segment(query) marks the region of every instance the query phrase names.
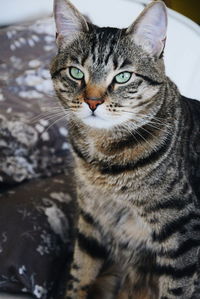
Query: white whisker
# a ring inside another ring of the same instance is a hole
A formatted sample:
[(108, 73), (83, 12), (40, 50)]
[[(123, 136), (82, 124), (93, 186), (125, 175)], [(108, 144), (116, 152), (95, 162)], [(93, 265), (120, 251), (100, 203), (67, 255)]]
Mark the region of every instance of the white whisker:
[(45, 129), (43, 133), (47, 131), (54, 125), (60, 121), (66, 118), (67, 116), (67, 114), (65, 114), (65, 115), (59, 118), (52, 123)]
[(47, 119), (53, 117), (58, 114), (65, 113), (62, 111), (55, 110), (57, 111), (51, 111), (51, 112), (49, 111), (41, 113), (38, 115), (32, 118), (31, 118), (29, 122), (32, 123), (34, 123), (40, 121), (42, 119)]

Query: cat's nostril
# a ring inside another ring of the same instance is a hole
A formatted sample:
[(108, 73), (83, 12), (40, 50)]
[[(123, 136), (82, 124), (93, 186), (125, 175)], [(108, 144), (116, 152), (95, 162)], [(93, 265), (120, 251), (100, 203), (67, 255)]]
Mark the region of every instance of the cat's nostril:
[(103, 99), (91, 98), (87, 99), (89, 98), (85, 99), (84, 98), (85, 103), (87, 103), (89, 107), (92, 111), (95, 111), (98, 105), (102, 104), (103, 102), (104, 104), (104, 100)]

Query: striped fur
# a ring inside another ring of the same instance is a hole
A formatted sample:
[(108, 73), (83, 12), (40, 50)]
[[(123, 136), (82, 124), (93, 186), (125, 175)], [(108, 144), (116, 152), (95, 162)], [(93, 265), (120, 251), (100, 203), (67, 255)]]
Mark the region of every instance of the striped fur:
[[(85, 22), (78, 11), (67, 0), (65, 19), (70, 11), (70, 24), (74, 37), (69, 41), (58, 32), (59, 51), (51, 66), (51, 73), (57, 95), (66, 113), (75, 162), (75, 170), (79, 206), (80, 210), (77, 237), (66, 296), (66, 299), (113, 299), (171, 299), (180, 298), (184, 299), (199, 298), (200, 294), (195, 296), (195, 290), (199, 277), (200, 220), (199, 200), (200, 196), (200, 103), (182, 97), (176, 87), (165, 74), (162, 56), (149, 53), (132, 39), (134, 32), (112, 28), (101, 28)], [(116, 84), (113, 80), (116, 74), (129, 70), (133, 73), (130, 81), (123, 85)], [(84, 80), (75, 80), (70, 77), (69, 70), (71, 66), (78, 67), (84, 74)], [(103, 100), (93, 113), (85, 102), (85, 98)], [(159, 1), (149, 5), (136, 22), (137, 27), (142, 22), (154, 5), (164, 5)], [(61, 0), (56, 0), (56, 23), (62, 13), (58, 8)], [(160, 44), (157, 54), (161, 52)], [(77, 22), (73, 29), (73, 22)]]

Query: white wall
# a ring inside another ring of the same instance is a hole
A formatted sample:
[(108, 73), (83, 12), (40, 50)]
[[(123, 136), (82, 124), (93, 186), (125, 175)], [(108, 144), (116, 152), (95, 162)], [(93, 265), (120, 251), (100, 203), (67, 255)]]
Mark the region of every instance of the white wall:
[(5, 25), (12, 24), (29, 20), (33, 20), (44, 16), (51, 15), (52, 13), (53, 4), (53, 0), (0, 0), (0, 26)]

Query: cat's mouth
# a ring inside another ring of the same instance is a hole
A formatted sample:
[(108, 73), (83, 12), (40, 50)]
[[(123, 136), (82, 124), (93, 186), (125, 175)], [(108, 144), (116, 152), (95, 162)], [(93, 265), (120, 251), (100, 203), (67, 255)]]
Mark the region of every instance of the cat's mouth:
[(97, 116), (94, 111), (92, 111), (91, 116), (93, 117), (97, 117)]
[(130, 114), (126, 115), (122, 115), (117, 117), (115, 117), (106, 111), (105, 107), (101, 104), (97, 109), (93, 111), (89, 110), (87, 106), (83, 105), (82, 111), (78, 111), (77, 116), (83, 123), (90, 127), (100, 129), (110, 129), (123, 123), (130, 119)]
[(87, 125), (91, 127), (101, 129), (110, 127), (108, 119), (105, 118), (101, 116), (96, 111), (92, 111), (86, 115), (81, 117), (82, 121)]
[(89, 119), (89, 118), (93, 119), (97, 119), (101, 120), (105, 122), (107, 120), (105, 119), (97, 114), (97, 113), (94, 112), (96, 111), (92, 111), (89, 115), (86, 116), (82, 119)]
[(93, 111), (87, 111), (87, 114), (82, 118), (85, 119), (89, 118), (96, 119), (102, 119), (100, 120), (106, 121), (106, 120), (102, 115), (102, 113), (98, 110), (100, 109), (96, 109)]

